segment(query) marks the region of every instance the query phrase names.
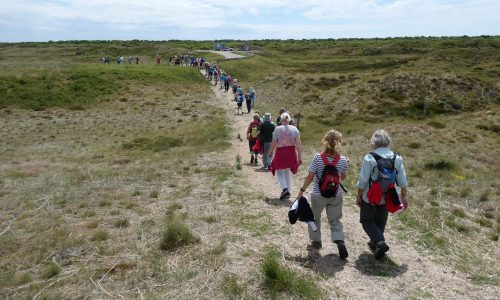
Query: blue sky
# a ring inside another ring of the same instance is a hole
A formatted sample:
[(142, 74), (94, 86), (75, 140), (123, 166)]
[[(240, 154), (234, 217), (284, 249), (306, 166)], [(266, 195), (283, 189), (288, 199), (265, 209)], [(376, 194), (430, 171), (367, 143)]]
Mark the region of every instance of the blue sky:
[(78, 40), (129, 40), (133, 39), (152, 40), (185, 39), (203, 40), (220, 39), (257, 39), (276, 38), (280, 39), (325, 38), (359, 38), (409, 36), (425, 36), (500, 35), (500, 0), (295, 0), (165, 0), (2, 0), (0, 11), (0, 42)]

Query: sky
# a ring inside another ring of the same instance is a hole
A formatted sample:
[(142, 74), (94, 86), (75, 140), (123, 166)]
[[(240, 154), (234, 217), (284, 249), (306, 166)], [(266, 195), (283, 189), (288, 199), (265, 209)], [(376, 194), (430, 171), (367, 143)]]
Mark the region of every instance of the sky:
[(164, 0), (0, 0), (0, 42), (83, 40), (164, 40), (177, 39), (181, 40), (268, 39), (349, 38), (397, 37), (408, 36), (455, 36), (500, 35), (500, 0)]

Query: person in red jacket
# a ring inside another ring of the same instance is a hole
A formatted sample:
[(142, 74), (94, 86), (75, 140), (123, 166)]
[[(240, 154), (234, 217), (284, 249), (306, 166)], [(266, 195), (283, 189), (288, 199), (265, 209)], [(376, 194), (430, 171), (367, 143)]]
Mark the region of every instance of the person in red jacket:
[(249, 144), (249, 148), (251, 156), (250, 164), (257, 164), (258, 162), (258, 151), (253, 151), (252, 149), (255, 145), (257, 141), (260, 131), (260, 118), (259, 114), (254, 114), (253, 116), (253, 120), (249, 125), (247, 129), (247, 137)]
[(159, 54), (157, 54), (156, 58), (156, 62), (159, 66), (161, 62), (161, 58)]

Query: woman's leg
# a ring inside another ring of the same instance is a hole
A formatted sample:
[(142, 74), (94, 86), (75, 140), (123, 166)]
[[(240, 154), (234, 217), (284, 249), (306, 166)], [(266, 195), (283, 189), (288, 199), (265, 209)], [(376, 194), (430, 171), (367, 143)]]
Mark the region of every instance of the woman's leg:
[(290, 169), (285, 169), (285, 178), (287, 186), (288, 191), (291, 193), (291, 184), (292, 178), (291, 180), (292, 175)]
[(281, 170), (276, 170), (276, 176), (280, 185), (281, 189), (284, 190), (284, 189), (288, 189), (286, 178), (286, 173), (287, 169), (283, 169)]
[(331, 234), (331, 241), (343, 241), (344, 239), (343, 225), (340, 220), (342, 217), (342, 205), (343, 201), (342, 196), (333, 199), (329, 201), (326, 205), (326, 212), (330, 226)]
[(312, 195), (311, 198), (311, 209), (313, 213), (315, 219), (315, 223), (317, 228), (317, 231), (315, 232), (311, 230), (310, 226), (308, 226), (308, 231), (310, 240), (312, 241), (321, 242), (321, 214), (326, 205), (325, 198), (324, 198), (320, 196), (316, 196)]

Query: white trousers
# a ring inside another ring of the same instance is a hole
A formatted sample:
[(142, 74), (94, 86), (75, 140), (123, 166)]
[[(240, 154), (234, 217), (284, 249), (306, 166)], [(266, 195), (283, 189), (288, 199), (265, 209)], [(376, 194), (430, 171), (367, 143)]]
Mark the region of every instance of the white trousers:
[(282, 190), (286, 188), (290, 193), (291, 191), (291, 173), (290, 169), (282, 169), (280, 170), (276, 170), (276, 175), (278, 179), (280, 186)]

